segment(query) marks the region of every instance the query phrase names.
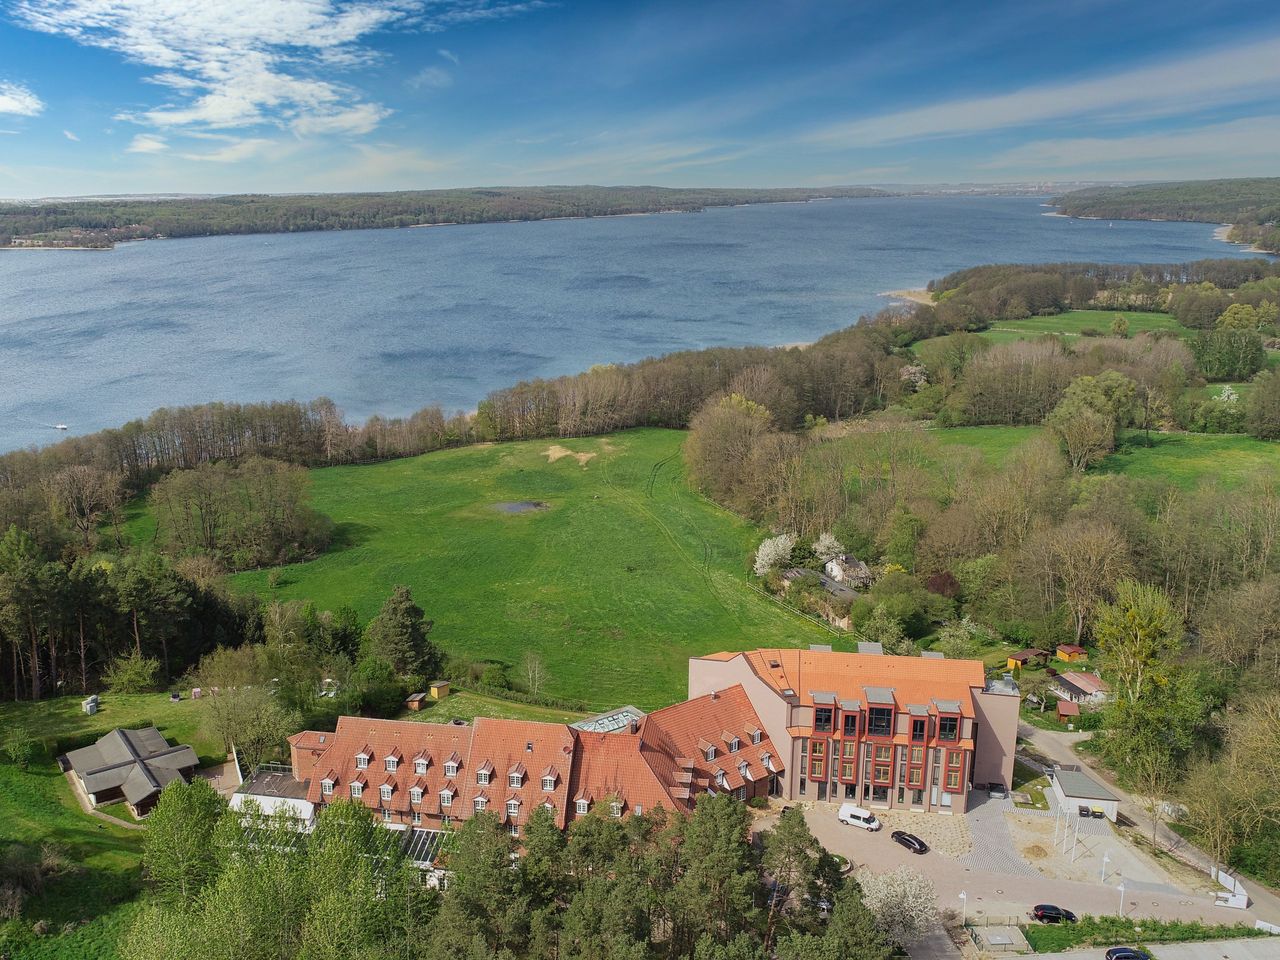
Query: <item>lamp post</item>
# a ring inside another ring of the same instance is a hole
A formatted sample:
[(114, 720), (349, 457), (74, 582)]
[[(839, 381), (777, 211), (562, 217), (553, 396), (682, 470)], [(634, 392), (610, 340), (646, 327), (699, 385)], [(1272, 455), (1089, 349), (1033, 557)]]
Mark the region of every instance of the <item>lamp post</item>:
[(1109, 863), (1109, 852), (1104, 854), (1100, 881), (1105, 884), (1106, 878), (1106, 870)]
[(962, 926), (967, 925), (967, 894), (965, 891), (961, 891), (959, 895), (959, 899), (962, 905)]
[(1119, 909), (1119, 915), (1122, 919), (1125, 913), (1124, 906), (1125, 887), (1123, 880), (1118, 886), (1120, 896)]

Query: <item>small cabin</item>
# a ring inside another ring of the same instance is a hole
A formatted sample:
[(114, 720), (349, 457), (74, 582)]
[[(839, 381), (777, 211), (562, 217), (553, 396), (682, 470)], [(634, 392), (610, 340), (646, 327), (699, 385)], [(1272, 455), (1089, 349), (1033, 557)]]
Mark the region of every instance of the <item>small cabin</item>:
[(429, 685), (429, 694), (431, 699), (439, 701), (448, 697), (450, 690), (450, 685), (448, 681), (435, 681)]
[(1059, 723), (1065, 723), (1077, 721), (1081, 713), (1079, 705), (1075, 702), (1064, 700), (1059, 700), (1056, 706), (1056, 715)]
[(1007, 669), (1011, 671), (1024, 668), (1030, 664), (1039, 663), (1043, 664), (1047, 662), (1050, 656), (1049, 652), (1036, 648), (1029, 648), (1010, 655), (1007, 660)]
[(1056, 647), (1056, 655), (1057, 659), (1067, 662), (1076, 662), (1087, 658), (1087, 652), (1084, 647), (1074, 644), (1063, 644)]
[(428, 694), (425, 692), (419, 692), (411, 695), (404, 702), (405, 707), (411, 711), (420, 711), (423, 707), (428, 699)]

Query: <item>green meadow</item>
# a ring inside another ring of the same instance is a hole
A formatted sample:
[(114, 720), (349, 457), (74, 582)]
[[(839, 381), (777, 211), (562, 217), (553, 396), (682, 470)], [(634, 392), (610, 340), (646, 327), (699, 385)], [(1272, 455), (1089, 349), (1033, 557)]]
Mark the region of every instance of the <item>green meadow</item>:
[[(718, 650), (832, 641), (832, 633), (756, 592), (748, 583), (750, 557), (763, 532), (696, 495), (683, 480), (682, 432), (646, 428), (599, 438), (476, 446), (374, 465), (313, 470), (313, 505), (336, 523), (336, 543), (317, 560), (282, 568), (272, 589), (266, 570), (239, 574), (233, 584), (277, 600), (313, 600), (321, 609), (350, 605), (368, 620), (395, 584), (407, 584), (435, 626), (431, 637), (449, 653), (502, 662), (517, 673), (526, 650), (537, 652), (548, 668), (547, 694), (578, 699), (601, 710), (627, 701), (648, 709), (680, 699), (686, 690), (688, 657)], [(505, 512), (500, 505), (529, 501), (539, 506), (526, 512)]]
[(1095, 310), (1071, 310), (1057, 315), (1032, 317), (1020, 320), (1000, 321), (978, 335), (995, 343), (1032, 339), (1050, 334), (1068, 337), (1081, 337), (1083, 330), (1091, 328), (1105, 335), (1109, 334), (1114, 317), (1119, 313), (1128, 320), (1130, 335), (1157, 330), (1171, 331), (1182, 337), (1194, 336), (1195, 331), (1182, 326), (1171, 315), (1163, 313)]

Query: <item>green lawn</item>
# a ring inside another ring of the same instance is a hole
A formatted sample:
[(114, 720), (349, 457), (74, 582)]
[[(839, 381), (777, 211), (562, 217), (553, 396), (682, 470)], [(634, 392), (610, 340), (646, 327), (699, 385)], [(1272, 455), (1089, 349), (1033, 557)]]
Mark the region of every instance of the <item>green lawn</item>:
[(1093, 328), (1108, 336), (1113, 319), (1118, 312), (1128, 320), (1130, 336), (1153, 330), (1170, 330), (1182, 337), (1194, 336), (1195, 331), (1182, 326), (1171, 315), (1162, 313), (1096, 310), (1072, 310), (1057, 315), (1032, 317), (1021, 320), (1000, 321), (978, 335), (995, 343), (1031, 339), (1049, 334), (1055, 334), (1073, 338), (1080, 336), (1083, 329)]
[(430, 702), (420, 711), (404, 711), (399, 718), (419, 722), (446, 723), (456, 719), (470, 721), (479, 716), (503, 719), (530, 720), (554, 723), (569, 723), (582, 718), (584, 714), (516, 702), (467, 691), (453, 691), (444, 701)]
[[(1280, 446), (1246, 436), (1172, 433), (1152, 433), (1148, 447), (1139, 431), (1126, 431), (1117, 450), (1089, 472), (1096, 473), (1122, 473), (1132, 477), (1168, 481), (1184, 487), (1192, 487), (1203, 480), (1216, 479), (1229, 486), (1237, 484), (1259, 469), (1280, 467)], [(1017, 446), (1034, 436), (1042, 428), (1031, 426), (976, 426), (933, 430), (932, 434), (943, 444), (976, 448), (990, 464), (1002, 464)]]
[[(526, 649), (538, 652), (549, 670), (548, 694), (576, 698), (601, 709), (629, 701), (648, 709), (683, 697), (689, 656), (719, 650), (832, 641), (831, 633), (749, 589), (748, 560), (763, 532), (700, 498), (685, 485), (680, 454), (683, 432), (651, 429), (589, 439), (476, 446), (374, 465), (313, 470), (313, 504), (336, 522), (336, 543), (322, 558), (281, 569), (278, 588), (271, 590), (265, 570), (235, 576), (235, 587), (282, 599), (309, 599), (326, 609), (351, 604), (363, 618), (371, 618), (394, 585), (407, 584), (435, 624), (432, 638), (448, 652), (504, 662), (516, 672)], [(547, 509), (518, 514), (500, 512), (495, 503), (527, 500), (545, 502)], [(546, 452), (555, 445), (595, 457), (582, 463), (568, 455), (550, 462)], [(135, 533), (147, 518), (134, 517)]]

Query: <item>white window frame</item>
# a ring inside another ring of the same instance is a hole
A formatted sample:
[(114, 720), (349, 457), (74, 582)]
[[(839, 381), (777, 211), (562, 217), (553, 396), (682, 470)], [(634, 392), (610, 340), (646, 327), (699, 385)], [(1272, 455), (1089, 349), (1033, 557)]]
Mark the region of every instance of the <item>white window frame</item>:
[(576, 801), (575, 806), (576, 813), (581, 814), (586, 814), (589, 810), (589, 801), (580, 799)]
[(541, 782), (543, 792), (553, 792), (555, 789), (556, 778), (552, 776), (543, 777)]
[(398, 765), (398, 761), (395, 757), (387, 756), (384, 762), (386, 772), (395, 772)]
[(410, 801), (414, 804), (419, 804), (422, 802), (423, 792), (420, 788), (415, 787), (410, 789)]
[(391, 822), (392, 818), (392, 811), (388, 808), (384, 807), (382, 811), (382, 818), (384, 822)]
[(415, 773), (418, 775), (425, 775), (427, 768), (427, 761), (424, 759), (417, 759), (415, 762)]
[(610, 804), (610, 812), (612, 817), (619, 818), (622, 816), (622, 810), (623, 806), (620, 801), (612, 801)]
[(714, 746), (711, 746), (705, 751), (704, 756), (706, 761), (711, 762), (715, 760), (716, 756), (716, 750)]
[(514, 838), (518, 838), (520, 830), (518, 824), (512, 822), (508, 827), (508, 834)]
[(363, 785), (357, 782), (353, 782), (350, 786), (351, 797), (354, 799), (359, 799), (362, 797), (363, 789)]
[(523, 783), (523, 778), (521, 774), (515, 773), (509, 774), (508, 783), (509, 787), (517, 789), (522, 787)]
[(518, 816), (519, 814), (520, 803), (517, 800), (507, 801), (506, 808), (507, 816)]
[(735, 736), (732, 740), (730, 744), (730, 753), (737, 753), (741, 746), (739, 738)]
[(752, 741), (753, 745), (759, 745), (762, 741), (762, 734), (760, 730), (755, 730), (752, 734)]
[(448, 791), (442, 791), (440, 794), (440, 804), (442, 808), (451, 808), (452, 804), (453, 796), (452, 792)]
[(333, 794), (334, 781), (327, 779), (321, 781), (322, 793), (323, 795), (328, 796)]
[(477, 785), (487, 786), (490, 782), (490, 775), (488, 771), (484, 770), (477, 771)]
[(487, 806), (487, 799), (482, 797), (475, 797), (473, 805), (475, 812), (482, 812), (486, 810)]
[(392, 786), (384, 784), (380, 788), (380, 799), (385, 802), (390, 801), (392, 796)]
[(363, 770), (368, 768), (369, 757), (362, 754), (356, 756), (356, 768)]
[(445, 763), (444, 771), (446, 776), (451, 778), (457, 776), (458, 767), (456, 763)]
[(422, 821), (422, 815), (420, 811), (412, 811), (412, 823), (416, 826), (421, 825)]

